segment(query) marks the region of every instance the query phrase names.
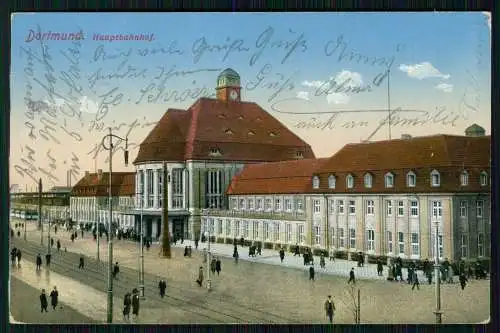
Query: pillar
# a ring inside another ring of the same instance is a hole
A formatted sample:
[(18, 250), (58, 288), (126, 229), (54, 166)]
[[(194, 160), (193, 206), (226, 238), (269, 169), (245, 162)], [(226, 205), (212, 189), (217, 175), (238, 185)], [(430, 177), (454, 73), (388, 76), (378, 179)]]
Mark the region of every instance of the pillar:
[(184, 167), (182, 176), (183, 184), (183, 206), (182, 204), (183, 209), (187, 209), (188, 205), (188, 192), (189, 194), (188, 188), (189, 190), (188, 183), (188, 171), (186, 167), (185, 169)]
[(163, 195), (159, 193), (159, 188), (158, 184), (159, 176), (160, 169), (154, 169), (153, 172), (153, 196), (154, 194), (153, 201), (153, 206), (156, 210), (157, 209), (159, 208), (158, 203), (159, 195)]

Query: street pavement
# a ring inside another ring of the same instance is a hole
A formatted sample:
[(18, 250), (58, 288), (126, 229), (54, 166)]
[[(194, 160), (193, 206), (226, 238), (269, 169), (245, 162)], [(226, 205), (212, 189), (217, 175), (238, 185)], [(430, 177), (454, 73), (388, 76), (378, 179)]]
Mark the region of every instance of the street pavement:
[[(256, 259), (240, 260), (238, 264), (228, 258), (232, 252), (232, 245), (213, 244), (212, 249), (222, 260), (222, 275), (212, 278), (213, 291), (209, 293), (194, 282), (198, 273), (198, 267), (203, 264), (200, 252), (193, 249), (193, 258), (184, 258), (179, 242), (172, 250), (172, 259), (164, 259), (159, 256), (159, 245), (154, 244), (149, 251), (145, 251), (145, 262), (146, 298), (141, 305), (141, 313), (137, 322), (146, 323), (221, 323), (326, 323), (326, 318), (322, 307), (327, 294), (332, 295), (337, 307), (335, 323), (353, 323), (353, 316), (351, 311), (352, 303), (345, 277), (342, 266), (348, 271), (353, 263), (337, 260), (333, 263), (327, 260), (327, 267), (324, 271), (315, 264), (317, 281), (308, 281), (308, 274), (301, 259), (288, 254), (284, 265), (280, 264), (277, 251), (263, 250), (263, 256)], [(377, 276), (374, 265), (366, 265), (364, 269), (356, 267), (358, 279), (364, 271), (366, 279), (359, 280), (355, 288), (361, 289), (361, 323), (434, 323), (434, 286), (422, 285), (420, 290), (412, 291), (408, 284), (383, 281)], [(54, 256), (54, 265), (51, 270), (106, 293), (106, 268), (103, 261), (107, 258), (106, 241), (101, 242), (101, 264), (95, 263), (96, 244), (88, 233), (82, 241), (81, 236), (72, 244), (67, 232), (58, 231), (57, 235), (53, 235), (55, 240), (60, 239), (67, 251)], [(484, 321), (489, 315), (489, 281), (472, 281), (465, 290), (461, 291), (458, 284), (442, 285), (443, 323), (472, 323)], [(122, 240), (114, 242), (114, 261), (119, 261), (123, 275), (116, 284), (116, 296), (121, 300), (125, 291), (137, 287), (138, 244)], [(28, 228), (27, 245), (22, 238), (14, 238), (14, 245), (27, 248), (22, 260), (32, 260), (36, 250), (44, 255), (46, 251), (46, 238), (44, 247), (40, 247), (40, 233), (35, 231), (34, 224)], [(167, 297), (162, 301), (156, 293), (159, 276), (167, 279)], [(77, 268), (79, 253), (87, 255), (85, 273), (79, 273)], [(241, 259), (246, 259), (249, 248), (239, 248)], [(117, 300), (115, 306), (121, 308), (122, 301)], [(200, 242), (200, 249), (208, 245)]]

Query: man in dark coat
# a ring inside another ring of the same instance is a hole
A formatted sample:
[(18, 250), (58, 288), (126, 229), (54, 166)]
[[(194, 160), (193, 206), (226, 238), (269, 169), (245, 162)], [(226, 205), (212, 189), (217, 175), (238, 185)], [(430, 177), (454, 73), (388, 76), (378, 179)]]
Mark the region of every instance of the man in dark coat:
[(113, 269), (113, 278), (117, 278), (117, 276), (119, 272), (119, 267), (118, 262), (116, 262)]
[(36, 261), (36, 270), (40, 270), (41, 268), (42, 263), (42, 259), (40, 254), (37, 254)]
[(216, 261), (215, 268), (218, 276), (220, 274), (221, 268), (221, 261), (218, 257)]
[(464, 273), (463, 273), (459, 275), (459, 280), (461, 287), (461, 288), (463, 291), (465, 287), (468, 280)]
[(51, 304), (53, 308), (53, 310), (57, 310), (56, 309), (58, 302), (58, 292), (56, 288), (56, 286), (54, 286), (54, 288), (50, 294), (51, 302)]
[(11, 251), (11, 261), (12, 265), (15, 265), (17, 253), (17, 249), (15, 246)]
[(83, 269), (84, 267), (84, 257), (82, 256), (80, 256), (79, 263), (79, 269)]
[(354, 284), (356, 283), (355, 279), (354, 266), (349, 273), (349, 277), (348, 284), (352, 283)]
[(74, 234), (71, 234), (70, 238), (73, 243), (75, 239), (74, 237)]
[(54, 241), (52, 237), (50, 239), (51, 247), (55, 246), (54, 245)]
[(60, 251), (61, 245), (60, 240), (58, 240), (56, 245), (57, 247), (57, 251)]
[(46, 254), (45, 259), (46, 257), (46, 265), (49, 266), (50, 266), (51, 258), (51, 254)]
[(216, 258), (212, 258), (210, 265), (211, 272), (214, 273), (215, 273), (216, 269)]
[(383, 270), (383, 266), (382, 262), (380, 258), (378, 258), (377, 261), (377, 272), (378, 276), (382, 276)]
[(296, 244), (294, 254), (294, 256), (298, 255), (300, 258), (300, 250), (298, 244)]
[(57, 224), (54, 228), (55, 235), (56, 233), (57, 235), (57, 229), (58, 231)]
[(325, 303), (325, 308), (326, 314), (329, 319), (330, 323), (332, 323), (335, 309), (335, 306), (333, 300), (331, 299), (331, 295), (328, 295), (328, 298)]
[(131, 305), (131, 295), (128, 291), (125, 295), (124, 300), (124, 307), (123, 312), (124, 318), (128, 320), (129, 318), (130, 309)]
[(164, 298), (167, 285), (165, 281), (166, 280), (161, 279), (159, 282), (159, 287), (160, 295), (163, 299)]
[(20, 249), (17, 249), (16, 253), (17, 261), (17, 265), (20, 266), (20, 265), (22, 254)]
[(279, 252), (279, 255), (280, 257), (281, 262), (282, 264), (285, 256), (285, 252), (283, 248), (281, 248)]
[(309, 280), (313, 280), (314, 282), (315, 274), (314, 268), (312, 265), (309, 269)]
[(198, 247), (199, 241), (197, 237), (195, 240), (195, 248), (197, 251)]
[(203, 268), (201, 265), (199, 268), (199, 272), (198, 279), (196, 281), (198, 284), (200, 288), (202, 285), (204, 276), (203, 275)]
[(139, 311), (139, 307), (140, 305), (139, 300), (139, 296), (137, 292), (136, 291), (132, 297), (132, 312), (136, 319), (138, 317)]
[(412, 275), (411, 279), (412, 283), (412, 290), (414, 290), (415, 286), (416, 286), (419, 291), (419, 282), (417, 272), (415, 269), (413, 272), (412, 270)]
[(48, 307), (48, 303), (47, 296), (45, 290), (46, 289), (42, 289), (42, 292), (40, 296), (41, 308), (41, 312), (46, 311), (44, 312), (48, 312), (47, 307)]

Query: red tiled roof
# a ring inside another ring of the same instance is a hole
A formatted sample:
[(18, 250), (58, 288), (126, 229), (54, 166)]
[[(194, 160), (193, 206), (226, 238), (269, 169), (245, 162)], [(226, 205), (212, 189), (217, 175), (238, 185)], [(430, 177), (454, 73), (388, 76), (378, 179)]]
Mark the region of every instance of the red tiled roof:
[[(109, 173), (102, 173), (100, 178), (98, 173), (90, 173), (78, 181), (71, 191), (71, 196), (108, 196), (109, 180)], [(113, 172), (112, 177), (112, 196), (133, 196), (135, 193), (135, 172)]]
[[(314, 158), (314, 154), (310, 146), (254, 102), (229, 102), (206, 98), (202, 98), (197, 101), (187, 110), (169, 109), (141, 144), (137, 157), (133, 164), (155, 161), (180, 161), (194, 159), (213, 160), (264, 161), (276, 161), (296, 159), (297, 152), (301, 152), (304, 158)], [(220, 154), (209, 154), (213, 148), (220, 150)]]
[(249, 194), (285, 194), (302, 193), (306, 191), (311, 180), (311, 175), (315, 173), (327, 159), (311, 159), (277, 162), (252, 164), (245, 166), (239, 175), (234, 177), (227, 191), (228, 195)]

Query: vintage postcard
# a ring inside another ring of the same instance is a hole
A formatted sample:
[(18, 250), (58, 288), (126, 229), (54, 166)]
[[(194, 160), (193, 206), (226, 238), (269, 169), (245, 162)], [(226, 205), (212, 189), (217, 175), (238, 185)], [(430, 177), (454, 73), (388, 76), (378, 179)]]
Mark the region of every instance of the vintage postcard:
[(217, 324), (246, 323), (284, 324), (453, 323), (485, 323), (490, 317), (490, 255), (491, 235), (490, 190), (491, 97), (490, 14), (481, 12), (399, 13), (22, 13), (12, 15), (10, 181), (10, 322), (24, 323)]

